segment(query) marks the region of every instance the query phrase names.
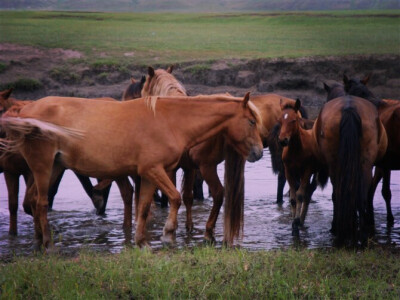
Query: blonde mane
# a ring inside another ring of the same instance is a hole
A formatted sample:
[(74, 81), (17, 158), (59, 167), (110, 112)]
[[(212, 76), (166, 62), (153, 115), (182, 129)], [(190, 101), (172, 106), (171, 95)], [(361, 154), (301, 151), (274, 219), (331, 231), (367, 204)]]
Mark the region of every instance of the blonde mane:
[[(182, 84), (172, 75), (168, 72), (162, 69), (157, 69), (154, 76), (149, 84), (145, 83), (145, 85), (142, 91), (142, 96), (155, 96), (153, 95), (162, 96), (168, 96), (177, 95), (186, 96), (187, 94), (186, 90)], [(145, 95), (143, 95), (143, 91), (145, 91)]]

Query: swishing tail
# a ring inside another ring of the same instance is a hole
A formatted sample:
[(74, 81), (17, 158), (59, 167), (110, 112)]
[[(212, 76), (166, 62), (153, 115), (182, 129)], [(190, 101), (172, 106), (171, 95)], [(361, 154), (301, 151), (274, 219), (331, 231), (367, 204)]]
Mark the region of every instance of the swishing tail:
[(357, 210), (360, 214), (365, 208), (361, 190), (363, 178), (363, 173), (361, 168), (360, 153), (360, 141), (362, 134), (362, 122), (354, 106), (348, 105), (342, 109), (342, 116), (340, 124), (340, 140), (338, 152), (338, 162), (335, 171), (337, 216), (336, 231), (339, 244), (348, 241), (355, 243), (357, 239), (358, 224), (357, 219)]
[(6, 138), (0, 139), (0, 149), (6, 152), (17, 152), (19, 148), (23, 143), (25, 138), (54, 139), (58, 137), (66, 137), (83, 138), (83, 132), (78, 130), (61, 126), (31, 118), (8, 117), (4, 117), (0, 119), (1, 128), (6, 132)]
[(224, 240), (228, 245), (232, 245), (234, 238), (239, 237), (243, 232), (244, 206), (244, 174), (245, 158), (234, 150), (231, 146), (227, 146), (225, 152), (225, 181), (224, 179), (225, 190), (224, 225)]

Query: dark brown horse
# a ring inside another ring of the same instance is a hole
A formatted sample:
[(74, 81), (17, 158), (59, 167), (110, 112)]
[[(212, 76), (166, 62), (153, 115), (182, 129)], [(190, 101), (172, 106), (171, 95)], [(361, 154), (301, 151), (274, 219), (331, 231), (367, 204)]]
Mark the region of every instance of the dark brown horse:
[[(45, 248), (51, 245), (50, 229), (47, 218), (47, 197), (50, 176), (52, 168), (69, 168), (87, 176), (110, 179), (140, 175), (142, 178), (135, 239), (138, 246), (147, 246), (145, 227), (154, 190), (157, 187), (167, 194), (171, 204), (169, 215), (164, 228), (163, 241), (172, 242), (177, 225), (177, 214), (181, 200), (180, 194), (166, 174), (175, 169), (184, 150), (188, 149), (221, 132), (228, 138), (230, 144), (250, 162), (262, 158), (262, 146), (257, 125), (257, 111), (248, 100), (248, 96), (243, 99), (218, 96), (200, 96), (198, 97), (149, 97), (127, 102), (105, 101), (91, 101), (79, 98), (47, 97), (25, 106), (21, 111), (18, 118), (10, 117), (2, 118), (3, 125), (7, 132), (8, 140), (2, 140), (8, 151), (19, 151), (23, 156), (32, 170), (38, 192), (38, 198), (34, 214), (36, 236), (41, 239)], [(124, 227), (130, 229), (132, 222), (132, 202), (125, 202)], [(100, 130), (98, 126), (99, 122), (108, 125)]]
[(369, 229), (368, 198), (368, 193), (371, 185), (373, 165), (377, 163), (384, 156), (387, 145), (387, 138), (385, 129), (379, 118), (376, 106), (364, 99), (351, 96), (344, 96), (332, 100), (324, 104), (314, 126), (314, 133), (318, 144), (321, 161), (328, 166), (333, 189), (334, 217), (332, 226), (339, 244), (365, 242)]
[[(326, 185), (328, 177), (325, 166), (319, 161), (320, 157), (314, 129), (304, 129), (305, 125), (305, 120), (299, 115), (299, 111), (301, 104), (299, 99), (295, 102), (281, 99), (281, 104), (282, 114), (279, 122), (281, 125), (279, 140), (283, 147), (282, 159), (284, 164), (286, 178), (289, 184), (290, 190), (290, 199), (292, 214), (294, 220), (292, 224), (292, 233), (295, 237), (299, 235), (299, 226), (304, 224), (311, 197), (317, 186), (317, 182), (322, 188)], [(310, 182), (312, 176), (312, 181)]]
[(379, 182), (383, 177), (382, 188), (382, 195), (386, 203), (387, 213), (387, 220), (388, 226), (393, 226), (394, 220), (391, 208), (391, 201), (390, 178), (391, 170), (400, 170), (400, 101), (385, 99), (382, 100), (377, 97), (367, 88), (367, 84), (370, 78), (370, 74), (362, 79), (354, 78), (349, 79), (347, 76), (344, 76), (344, 88), (346, 92), (352, 95), (362, 97), (374, 103), (378, 103), (378, 110), (379, 116), (385, 128), (388, 138), (388, 144), (387, 151), (383, 159), (376, 167), (372, 187), (370, 203), (370, 208), (373, 212), (373, 196)]
[(138, 98), (142, 97), (141, 96), (141, 91), (146, 80), (146, 76), (142, 76), (140, 81), (136, 81), (132, 76), (131, 78), (131, 82), (124, 92), (122, 97), (122, 101), (130, 100)]

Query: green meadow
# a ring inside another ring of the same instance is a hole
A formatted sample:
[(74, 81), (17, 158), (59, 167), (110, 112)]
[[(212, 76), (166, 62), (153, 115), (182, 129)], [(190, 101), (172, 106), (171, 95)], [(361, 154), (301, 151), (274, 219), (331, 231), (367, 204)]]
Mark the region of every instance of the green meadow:
[(0, 42), (55, 48), (73, 49), (83, 52), (91, 63), (104, 56), (117, 62), (128, 61), (135, 64), (164, 63), (191, 61), (203, 61), (223, 59), (243, 59), (340, 55), (377, 54), (400, 54), (400, 10), (390, 11), (358, 11), (310, 12), (202, 14), (196, 13), (112, 13), (0, 11)]
[(5, 299), (299, 299), (400, 299), (400, 256), (383, 249), (367, 250), (361, 252), (344, 250), (301, 250), (263, 251), (251, 252), (244, 250), (228, 249), (216, 249), (208, 247), (173, 251), (165, 250), (154, 253), (137, 249), (128, 249), (118, 254), (108, 255), (82, 252), (77, 257), (41, 256), (15, 259), (12, 263), (0, 264), (0, 298)]

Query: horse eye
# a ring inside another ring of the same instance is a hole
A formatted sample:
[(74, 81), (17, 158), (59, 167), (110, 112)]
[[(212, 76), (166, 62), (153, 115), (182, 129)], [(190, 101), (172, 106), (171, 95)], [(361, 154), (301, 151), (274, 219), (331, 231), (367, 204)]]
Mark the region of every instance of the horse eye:
[(249, 122), (251, 126), (254, 126), (256, 123), (256, 121), (252, 119), (249, 119)]

